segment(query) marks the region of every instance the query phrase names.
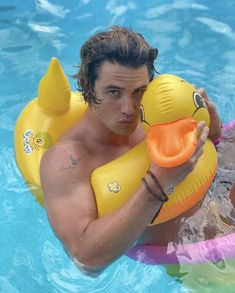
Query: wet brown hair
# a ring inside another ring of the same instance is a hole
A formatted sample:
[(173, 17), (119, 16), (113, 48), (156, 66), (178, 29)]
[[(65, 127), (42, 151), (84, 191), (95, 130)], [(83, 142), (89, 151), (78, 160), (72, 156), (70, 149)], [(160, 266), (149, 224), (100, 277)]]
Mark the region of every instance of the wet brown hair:
[(93, 36), (85, 42), (81, 49), (80, 54), (81, 63), (80, 64), (78, 73), (73, 77), (77, 79), (78, 90), (81, 91), (86, 102), (90, 103), (99, 104), (100, 100), (96, 96), (94, 88), (95, 82), (98, 76), (99, 69), (103, 62), (107, 61), (133, 68), (137, 68), (146, 65), (148, 69), (150, 81), (152, 80), (156, 71), (154, 65), (154, 61), (157, 57), (158, 51), (156, 48), (151, 48), (142, 35), (128, 28), (119, 26), (113, 26), (106, 31), (98, 33)]

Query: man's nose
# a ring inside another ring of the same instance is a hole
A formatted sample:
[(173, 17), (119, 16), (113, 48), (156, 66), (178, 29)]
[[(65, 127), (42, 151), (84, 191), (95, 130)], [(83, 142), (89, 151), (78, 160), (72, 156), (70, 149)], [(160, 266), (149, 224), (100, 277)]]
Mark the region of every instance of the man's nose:
[(127, 96), (123, 98), (121, 108), (122, 113), (128, 115), (133, 115), (135, 113), (136, 109), (136, 107), (134, 99), (130, 96)]

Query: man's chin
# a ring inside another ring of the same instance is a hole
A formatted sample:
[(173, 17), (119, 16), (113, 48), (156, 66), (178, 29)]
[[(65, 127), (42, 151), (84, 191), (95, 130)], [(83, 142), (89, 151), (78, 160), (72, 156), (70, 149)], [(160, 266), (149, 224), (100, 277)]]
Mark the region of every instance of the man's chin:
[(135, 131), (138, 124), (137, 122), (133, 123), (122, 123), (116, 127), (116, 132), (121, 135), (129, 135), (133, 133)]
[(127, 136), (131, 135), (135, 130), (136, 129), (136, 125), (135, 127), (131, 126), (133, 127), (128, 127), (120, 129), (119, 129), (115, 132), (120, 135)]

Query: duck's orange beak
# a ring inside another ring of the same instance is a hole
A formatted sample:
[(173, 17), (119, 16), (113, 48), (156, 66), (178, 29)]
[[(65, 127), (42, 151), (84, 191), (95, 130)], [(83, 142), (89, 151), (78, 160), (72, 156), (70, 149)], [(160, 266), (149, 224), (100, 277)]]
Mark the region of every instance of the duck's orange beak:
[(184, 163), (191, 157), (195, 150), (197, 142), (197, 122), (193, 118), (189, 117), (187, 118), (181, 119), (174, 122), (164, 124), (154, 125), (150, 127), (147, 137), (147, 141), (149, 154), (152, 161), (161, 166), (168, 167), (174, 167)]

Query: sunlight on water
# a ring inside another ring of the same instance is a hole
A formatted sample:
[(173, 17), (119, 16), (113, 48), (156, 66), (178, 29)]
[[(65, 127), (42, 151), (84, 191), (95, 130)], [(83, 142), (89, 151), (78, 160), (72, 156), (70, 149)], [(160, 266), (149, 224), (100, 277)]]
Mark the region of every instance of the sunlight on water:
[[(100, 292), (135, 292), (144, 293), (155, 292), (162, 293), (175, 292), (234, 292), (235, 260), (219, 259), (219, 251), (215, 256), (220, 260), (206, 265), (189, 265), (173, 266), (147, 265), (133, 260), (126, 256), (122, 257), (97, 277), (93, 278), (86, 276), (77, 269), (50, 228), (44, 209), (35, 200), (29, 191), (15, 163), (14, 154), (13, 132), (17, 118), (23, 108), (32, 98), (37, 96), (38, 83), (45, 71), (52, 56), (57, 56), (60, 60), (74, 90), (75, 84), (71, 77), (77, 70), (76, 66), (79, 62), (79, 50), (84, 41), (92, 34), (114, 24), (129, 26), (143, 34), (151, 44), (159, 48), (159, 55), (156, 66), (159, 72), (177, 74), (201, 87), (205, 87), (210, 97), (216, 104), (224, 122), (234, 119), (235, 113), (235, 37), (234, 4), (231, 0), (226, 2), (208, 1), (171, 1), (103, 0), (99, 1), (89, 0), (54, 1), (50, 0), (20, 1), (10, 0), (0, 4), (0, 75), (1, 79), (0, 96), (0, 150), (0, 228), (1, 232), (0, 243), (1, 247), (0, 292), (8, 293), (23, 292), (64, 292)], [(208, 223), (204, 222), (203, 206), (198, 214), (183, 224), (181, 237), (190, 240), (192, 226), (198, 225), (198, 235), (203, 238), (203, 229), (208, 228)], [(230, 222), (235, 222), (235, 216), (229, 202), (224, 201), (220, 207), (219, 198), (217, 206), (213, 205), (210, 194), (203, 205), (211, 206), (211, 210), (219, 208), (220, 216)], [(212, 213), (209, 218), (218, 228), (218, 234), (225, 229), (230, 233), (231, 225), (225, 225), (220, 218), (214, 218)], [(226, 178), (234, 178), (234, 172), (225, 167)], [(174, 249), (174, 243), (170, 243), (169, 249)]]

